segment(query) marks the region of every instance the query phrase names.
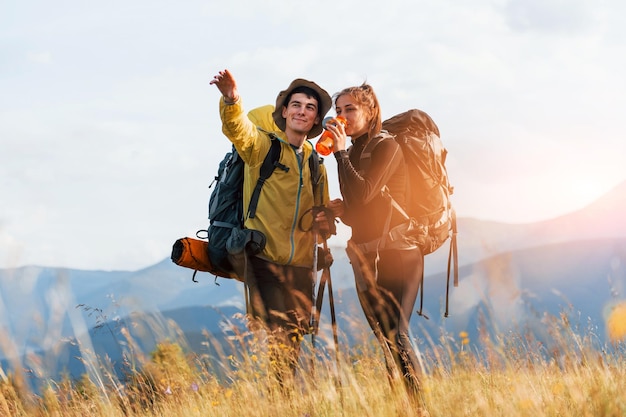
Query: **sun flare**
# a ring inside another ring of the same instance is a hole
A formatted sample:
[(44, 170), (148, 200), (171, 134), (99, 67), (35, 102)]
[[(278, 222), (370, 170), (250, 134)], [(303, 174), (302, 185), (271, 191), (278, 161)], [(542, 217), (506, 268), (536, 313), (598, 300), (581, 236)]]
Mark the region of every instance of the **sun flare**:
[(623, 301), (618, 304), (612, 307), (608, 315), (606, 323), (607, 332), (609, 339), (612, 343), (616, 343), (622, 341), (626, 338), (626, 301)]

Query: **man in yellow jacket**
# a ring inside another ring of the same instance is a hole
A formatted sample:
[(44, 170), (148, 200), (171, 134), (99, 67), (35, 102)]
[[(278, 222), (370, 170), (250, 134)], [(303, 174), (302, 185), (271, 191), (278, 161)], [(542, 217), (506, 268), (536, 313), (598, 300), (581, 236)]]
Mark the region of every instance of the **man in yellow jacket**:
[[(265, 248), (259, 253), (247, 259), (251, 277), (246, 278), (255, 316), (262, 319), (279, 343), (291, 347), (287, 360), (291, 368), (295, 369), (302, 335), (309, 331), (314, 283), (313, 265), (317, 248), (316, 236), (312, 210), (314, 206), (326, 205), (329, 198), (326, 171), (320, 163), (321, 180), (314, 191), (308, 158), (317, 157), (309, 140), (322, 132), (322, 120), (333, 104), (328, 93), (313, 82), (302, 79), (295, 79), (287, 89), (279, 93), (272, 114), (273, 123), (254, 123), (264, 115), (245, 113), (234, 76), (227, 70), (222, 70), (209, 83), (217, 86), (222, 95), (220, 102), (220, 112), (223, 132), (233, 144), (245, 164), (243, 189), (244, 213), (248, 213), (248, 204), (260, 174), (260, 167), (270, 148), (271, 140), (279, 140), (281, 148), (279, 166), (264, 183), (254, 217), (244, 219), (245, 228), (261, 232), (266, 238)], [(260, 299), (258, 303), (253, 302), (256, 294)]]

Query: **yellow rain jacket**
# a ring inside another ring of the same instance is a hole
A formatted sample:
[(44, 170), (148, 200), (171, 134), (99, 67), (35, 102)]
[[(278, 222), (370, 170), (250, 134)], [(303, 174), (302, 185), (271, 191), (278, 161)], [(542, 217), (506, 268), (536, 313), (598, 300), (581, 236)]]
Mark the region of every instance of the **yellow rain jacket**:
[(246, 228), (257, 230), (265, 234), (267, 241), (265, 249), (259, 256), (277, 264), (307, 267), (312, 267), (315, 245), (313, 232), (301, 231), (300, 223), (305, 230), (310, 227), (312, 218), (310, 209), (315, 205), (326, 205), (329, 199), (327, 174), (324, 165), (320, 164), (321, 181), (314, 197), (308, 160), (313, 151), (313, 146), (308, 140), (303, 143), (303, 164), (299, 163), (295, 150), (286, 140), (285, 135), (276, 125), (272, 118), (273, 105), (268, 105), (252, 110), (246, 115), (243, 110), (241, 98), (236, 104), (227, 105), (220, 98), (220, 112), (223, 132), (233, 144), (245, 163), (243, 191), (244, 205), (244, 215), (247, 214), (251, 196), (260, 174), (260, 167), (270, 148), (270, 133), (274, 134), (281, 144), (280, 164), (289, 168), (288, 173), (277, 167), (262, 188), (254, 219), (246, 218), (244, 224)]

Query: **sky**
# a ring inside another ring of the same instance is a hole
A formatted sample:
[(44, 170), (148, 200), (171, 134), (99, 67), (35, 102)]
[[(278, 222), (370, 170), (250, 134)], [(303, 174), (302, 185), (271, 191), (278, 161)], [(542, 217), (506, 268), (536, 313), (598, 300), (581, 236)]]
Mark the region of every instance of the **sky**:
[[(207, 227), (208, 186), (229, 143), (222, 134), (218, 111), (219, 92), (208, 83), (218, 71), (227, 68), (236, 76), (245, 109), (274, 103), (277, 94), (295, 78), (312, 79), (332, 94), (342, 88), (367, 82), (376, 90), (385, 118), (413, 107), (427, 112), (437, 124), (448, 153), (448, 172), (455, 189), (453, 200), (458, 216), (512, 223), (526, 223), (549, 219), (584, 207), (626, 179), (626, 126), (622, 122), (626, 108), (626, 3), (620, 0), (485, 0), (367, 1), (359, 0), (299, 2), (288, 0), (171, 1), (151, 0), (92, 2), (76, 1), (1, 0), (0, 5), (0, 268), (31, 265), (110, 270), (137, 270), (169, 258), (173, 241)], [(335, 160), (326, 158), (332, 198), (339, 197)]]

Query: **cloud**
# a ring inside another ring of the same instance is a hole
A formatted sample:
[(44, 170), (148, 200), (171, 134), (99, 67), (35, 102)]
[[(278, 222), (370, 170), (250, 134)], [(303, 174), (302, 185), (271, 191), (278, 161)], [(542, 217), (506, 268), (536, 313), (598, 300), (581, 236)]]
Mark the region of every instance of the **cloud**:
[(48, 64), (52, 62), (52, 53), (50, 52), (32, 52), (27, 54), (27, 59), (30, 61), (41, 64)]
[(577, 34), (587, 31), (596, 21), (596, 12), (599, 4), (581, 0), (509, 0), (505, 5), (504, 10), (506, 14), (507, 22), (513, 30), (521, 32), (534, 31), (547, 34)]
[[(3, 223), (2, 253), (19, 253), (21, 262), (79, 267), (130, 268), (146, 265), (166, 257), (174, 240), (206, 226), (208, 185), (229, 145), (223, 136), (217, 108), (219, 93), (207, 83), (218, 70), (229, 67), (237, 77), (246, 109), (274, 102), (277, 93), (296, 77), (312, 78), (331, 93), (367, 81), (375, 87), (386, 118), (415, 106), (430, 114), (441, 130), (455, 191), (454, 200), (459, 215), (514, 222), (544, 219), (583, 204), (592, 194), (579, 195), (579, 183), (600, 193), (626, 178), (622, 160), (626, 150), (620, 111), (626, 107), (624, 28), (618, 17), (626, 6), (610, 0), (592, 6), (587, 2), (486, 1), (463, 5), (453, 1), (410, 3), (390, 0), (381, 8), (351, 0), (339, 3), (323, 0), (302, 12), (303, 5), (286, 0), (261, 3), (249, 0), (215, 5), (197, 1), (174, 5), (169, 2), (97, 3), (66, 2), (63, 8), (43, 2), (13, 5), (0, 31), (2, 46), (0, 121), (0, 219)], [(334, 160), (327, 158), (333, 197), (339, 197)]]

